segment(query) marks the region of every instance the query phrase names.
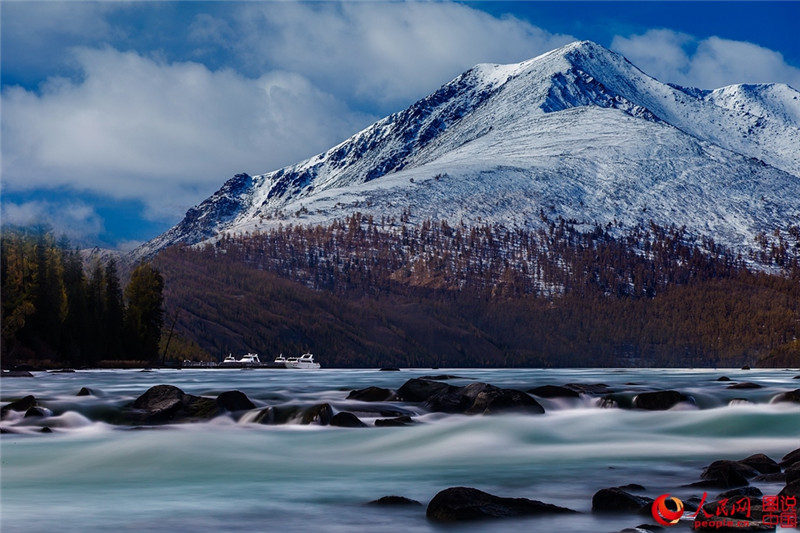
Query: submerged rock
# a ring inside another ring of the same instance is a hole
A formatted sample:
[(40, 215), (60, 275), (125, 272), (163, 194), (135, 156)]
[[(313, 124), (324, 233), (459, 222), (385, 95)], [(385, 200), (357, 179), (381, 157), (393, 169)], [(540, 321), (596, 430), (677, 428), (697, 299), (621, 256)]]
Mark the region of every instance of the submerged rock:
[(351, 391), (346, 398), (366, 402), (376, 402), (387, 401), (394, 399), (395, 395), (393, 391), (389, 389), (373, 386), (365, 388)]
[(669, 409), (681, 402), (689, 400), (689, 398), (678, 391), (672, 390), (667, 390), (663, 391), (659, 391), (640, 393), (633, 398), (632, 404), (634, 408), (649, 410), (664, 410)]
[(86, 387), (82, 387), (75, 396), (95, 396), (96, 394), (94, 390)]
[(647, 497), (634, 495), (620, 488), (615, 487), (602, 489), (595, 493), (592, 499), (592, 512), (599, 513), (649, 513), (653, 500)]
[(330, 421), (331, 426), (354, 428), (359, 427), (367, 427), (367, 425), (356, 416), (352, 413), (348, 412), (340, 412), (333, 416)]
[(750, 382), (739, 382), (741, 383), (732, 384), (725, 388), (730, 389), (753, 389), (762, 388), (762, 386), (756, 383)]
[(375, 426), (380, 427), (396, 427), (413, 425), (416, 422), (409, 416), (399, 416), (399, 417), (384, 419), (379, 419), (375, 420)]
[(52, 433), (52, 429), (48, 427), (42, 427), (39, 431), (42, 433)]
[(37, 402), (36, 398), (32, 395), (28, 395), (18, 400), (12, 402), (0, 408), (0, 417), (4, 417), (9, 410), (18, 411), (26, 411), (32, 407), (36, 406)]
[(717, 377), (716, 381), (721, 381), (728, 382), (732, 379), (726, 376), (722, 376), (718, 378)]
[(329, 425), (333, 416), (333, 412), (331, 406), (327, 403), (313, 405), (305, 409), (301, 412), (300, 423), (304, 425), (314, 424), (325, 425)]
[(579, 393), (572, 389), (566, 387), (550, 385), (544, 385), (528, 390), (528, 392), (534, 395), (544, 398), (557, 398), (562, 397), (575, 398), (579, 397)]
[(387, 506), (422, 506), (421, 502), (406, 497), (394, 495), (388, 495), (369, 502), (368, 505)]
[(437, 375), (428, 375), (420, 376), (419, 379), (428, 380), (440, 380), (463, 379), (471, 379), (455, 375), (443, 374)]
[(382, 367), (384, 368), (380, 368), (379, 371), (400, 371), (400, 369), (396, 367)]
[(435, 521), (448, 522), (515, 517), (545, 514), (568, 513), (574, 513), (575, 511), (554, 505), (524, 498), (509, 498), (499, 497), (473, 488), (463, 487), (452, 487), (439, 492), (428, 505), (426, 512), (428, 519)]

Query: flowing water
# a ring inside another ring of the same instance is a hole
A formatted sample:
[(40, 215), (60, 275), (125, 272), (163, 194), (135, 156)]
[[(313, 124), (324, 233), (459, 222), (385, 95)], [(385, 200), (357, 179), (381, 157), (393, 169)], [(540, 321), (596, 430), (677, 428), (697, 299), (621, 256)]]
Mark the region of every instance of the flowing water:
[[(2, 456), (0, 522), (3, 532), (52, 531), (343, 531), (454, 531), (426, 521), (424, 507), (373, 507), (364, 503), (385, 495), (401, 495), (427, 503), (438, 491), (451, 486), (471, 486), (502, 496), (524, 496), (576, 509), (582, 513), (458, 526), (458, 531), (616, 531), (648, 521), (645, 517), (591, 515), (591, 496), (602, 487), (641, 483), (650, 497), (666, 492), (679, 496), (701, 495), (701, 490), (680, 487), (697, 480), (703, 466), (714, 460), (765, 453), (776, 459), (800, 446), (800, 404), (769, 404), (774, 395), (800, 386), (794, 372), (783, 370), (613, 370), (454, 369), (383, 372), (368, 370), (233, 370), (83, 371), (72, 373), (36, 373), (34, 378), (3, 378), (0, 393), (4, 402), (32, 393), (52, 414), (43, 422), (11, 414), (1, 425), (21, 433), (1, 435), (0, 452)], [(541, 401), (547, 414), (478, 416), (431, 414), (412, 404), (394, 404), (415, 413), (422, 423), (407, 427), (344, 428), (295, 425), (267, 426), (221, 416), (208, 422), (134, 429), (102, 423), (105, 414), (129, 403), (153, 384), (168, 383), (192, 394), (214, 396), (226, 390), (240, 389), (259, 405), (329, 402), (335, 410), (359, 411), (365, 404), (345, 399), (349, 390), (373, 385), (396, 389), (409, 378), (434, 373), (456, 374), (465, 378), (449, 381), (460, 386), (476, 380), (524, 390), (538, 385), (604, 382), (613, 389), (631, 392), (670, 388), (691, 395), (696, 402), (657, 412), (598, 408), (595, 397)], [(759, 389), (729, 390), (729, 382), (714, 381), (720, 375), (761, 384)], [(759, 483), (766, 494), (776, 494), (783, 484)], [(99, 390), (99, 396), (74, 396), (84, 386)], [(38, 433), (42, 423), (54, 428), (51, 434)]]

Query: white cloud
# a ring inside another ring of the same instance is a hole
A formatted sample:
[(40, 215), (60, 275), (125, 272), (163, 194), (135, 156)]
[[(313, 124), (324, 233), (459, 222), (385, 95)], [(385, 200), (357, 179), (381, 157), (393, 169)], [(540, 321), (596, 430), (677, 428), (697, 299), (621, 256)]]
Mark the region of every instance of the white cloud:
[(482, 62), (515, 62), (530, 58), (572, 41), (574, 37), (551, 33), (511, 16), (495, 17), (485, 12), (455, 3), (379, 3), (309, 4), (281, 3), (248, 4), (241, 9), (231, 25), (202, 16), (194, 21), (197, 38), (228, 42), (248, 64), (262, 68), (274, 66), (300, 73), (337, 94), (355, 94), (360, 100), (404, 107), (475, 64)]
[(62, 186), (122, 198), (142, 199), (154, 218), (175, 219), (183, 210), (220, 186), (224, 180), (237, 171), (260, 172), (277, 168), (322, 151), (373, 119), (353, 111), (334, 97), (314, 87), (300, 75), (276, 71), (252, 80), (230, 70), (212, 71), (196, 62), (166, 63), (109, 48), (103, 50), (80, 48), (73, 53), (85, 76), (78, 82), (51, 77), (39, 93), (18, 87), (5, 88), (2, 95), (3, 183), (10, 190), (50, 189)]
[(50, 225), (58, 235), (65, 235), (76, 243), (83, 243), (94, 240), (104, 229), (103, 219), (95, 212), (94, 208), (82, 202), (68, 202), (62, 203), (36, 200), (22, 203), (4, 202), (2, 206), (2, 224), (27, 225), (43, 223)]
[(610, 45), (646, 72), (665, 82), (670, 82), (710, 89), (737, 83), (768, 83), (775, 82), (786, 83), (800, 89), (800, 69), (787, 63), (780, 53), (749, 42), (729, 40), (714, 36), (699, 40), (691, 36), (665, 29), (659, 29), (628, 37), (616, 36)]

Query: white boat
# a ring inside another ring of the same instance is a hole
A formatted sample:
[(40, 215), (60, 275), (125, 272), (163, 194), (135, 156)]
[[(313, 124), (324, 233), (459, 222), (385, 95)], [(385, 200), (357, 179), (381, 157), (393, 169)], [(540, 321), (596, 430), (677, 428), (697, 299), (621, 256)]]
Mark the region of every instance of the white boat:
[(237, 362), (236, 358), (230, 354), (223, 360), (223, 364), (228, 363), (235, 363)]
[(284, 360), (285, 367), (291, 369), (318, 369), (322, 366), (314, 361), (314, 357), (312, 353), (307, 353), (299, 357), (291, 357)]
[(248, 353), (238, 360), (238, 363), (247, 364), (260, 364), (261, 362), (258, 354)]
[(275, 364), (281, 365), (284, 366), (287, 360), (283, 355), (282, 352), (274, 361)]

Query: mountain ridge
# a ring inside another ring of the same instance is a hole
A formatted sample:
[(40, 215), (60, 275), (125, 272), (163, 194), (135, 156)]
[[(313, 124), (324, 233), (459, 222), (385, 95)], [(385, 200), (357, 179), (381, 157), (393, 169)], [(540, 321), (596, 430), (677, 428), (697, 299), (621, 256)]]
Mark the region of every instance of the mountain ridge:
[(318, 224), (341, 218), (357, 210), (396, 218), (409, 211), (408, 221), (436, 218), (477, 223), (487, 220), (527, 227), (537, 226), (538, 212), (574, 219), (584, 225), (634, 225), (653, 218), (657, 223), (685, 225), (696, 235), (712, 234), (725, 244), (739, 251), (750, 249), (758, 232), (782, 231), (790, 221), (800, 219), (800, 101), (796, 90), (781, 84), (737, 85), (700, 92), (660, 83), (618, 54), (589, 41), (579, 41), (511, 66), (480, 63), (407, 108), (380, 120), (330, 149), (294, 165), (259, 175), (237, 174), (208, 199), (189, 210), (178, 225), (132, 252), (137, 257), (148, 256), (174, 243), (195, 244), (224, 235), (260, 231), (279, 224)]

